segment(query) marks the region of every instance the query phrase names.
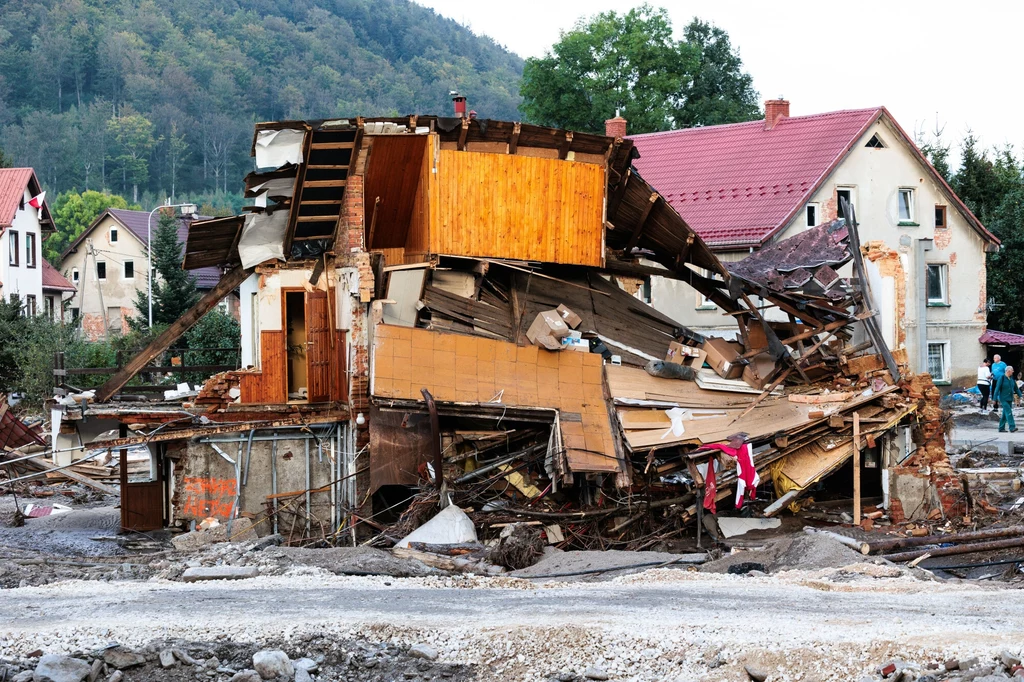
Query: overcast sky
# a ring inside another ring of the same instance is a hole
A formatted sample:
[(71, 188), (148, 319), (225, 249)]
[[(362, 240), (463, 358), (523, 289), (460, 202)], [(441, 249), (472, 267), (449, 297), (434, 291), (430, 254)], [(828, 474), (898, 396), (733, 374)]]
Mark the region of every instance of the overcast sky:
[[(1013, 144), (1019, 158), (1024, 141), (1024, 116), (1021, 66), (1024, 61), (1024, 2), (979, 0), (965, 4), (948, 2), (866, 1), (854, 3), (804, 2), (668, 0), (649, 4), (667, 7), (677, 34), (695, 15), (726, 30), (763, 99), (783, 96), (791, 101), (791, 115), (885, 105), (911, 136), (917, 131), (944, 127), (944, 138), (956, 148), (968, 129), (973, 130), (985, 146)], [(626, 0), (522, 0), (506, 3), (454, 0), (415, 0), (526, 57), (540, 56), (582, 17), (608, 10), (623, 11), (643, 3)]]

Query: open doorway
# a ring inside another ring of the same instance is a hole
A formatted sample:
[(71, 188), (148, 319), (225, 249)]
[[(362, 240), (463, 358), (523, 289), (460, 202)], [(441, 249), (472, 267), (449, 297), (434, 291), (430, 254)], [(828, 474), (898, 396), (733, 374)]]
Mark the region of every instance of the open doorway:
[(288, 402), (308, 402), (307, 337), (305, 302), (305, 291), (285, 291), (285, 306), (287, 365), (287, 394)]

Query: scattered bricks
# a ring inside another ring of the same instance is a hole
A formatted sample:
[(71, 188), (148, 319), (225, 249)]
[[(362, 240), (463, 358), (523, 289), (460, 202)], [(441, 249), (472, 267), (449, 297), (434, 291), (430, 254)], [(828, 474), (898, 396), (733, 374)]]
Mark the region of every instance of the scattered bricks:
[(891, 662), (879, 667), (878, 672), (884, 677), (888, 677), (896, 672), (897, 667), (895, 662)]

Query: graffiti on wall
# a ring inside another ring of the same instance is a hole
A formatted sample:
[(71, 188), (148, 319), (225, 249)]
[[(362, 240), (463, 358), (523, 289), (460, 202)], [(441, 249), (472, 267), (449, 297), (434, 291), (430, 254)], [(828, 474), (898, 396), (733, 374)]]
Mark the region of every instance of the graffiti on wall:
[(183, 481), (183, 496), (182, 515), (199, 519), (210, 517), (221, 519), (229, 519), (235, 499), (237, 482), (233, 479), (186, 477)]

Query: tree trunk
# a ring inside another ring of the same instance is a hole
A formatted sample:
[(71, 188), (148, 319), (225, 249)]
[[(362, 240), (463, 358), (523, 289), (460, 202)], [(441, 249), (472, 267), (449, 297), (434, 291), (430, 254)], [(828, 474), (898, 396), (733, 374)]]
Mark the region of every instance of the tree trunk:
[(138, 202), (138, 188), (137, 183), (133, 183), (133, 203), (137, 204)]

